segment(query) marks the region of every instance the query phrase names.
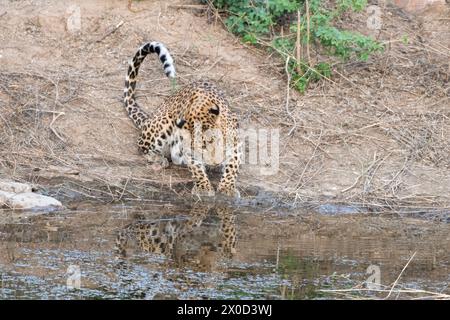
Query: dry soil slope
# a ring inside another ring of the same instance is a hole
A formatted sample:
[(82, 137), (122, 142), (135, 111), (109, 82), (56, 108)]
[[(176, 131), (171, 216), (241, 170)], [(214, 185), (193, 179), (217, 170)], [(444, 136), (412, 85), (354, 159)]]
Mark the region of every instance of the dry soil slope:
[[(186, 169), (174, 168), (158, 172), (150, 170), (136, 149), (137, 132), (126, 117), (120, 101), (126, 63), (137, 47), (146, 40), (157, 40), (165, 43), (173, 53), (178, 70), (179, 84), (205, 77), (214, 81), (227, 92), (233, 109), (238, 113), (244, 128), (280, 128), (280, 169), (275, 175), (263, 176), (245, 166), (239, 184), (244, 193), (254, 185), (266, 190), (286, 192), (300, 201), (328, 197), (356, 203), (428, 206), (447, 206), (450, 187), (448, 136), (449, 131), (448, 84), (447, 76), (449, 38), (446, 20), (435, 33), (426, 29), (435, 18), (422, 25), (395, 8), (386, 7), (383, 28), (376, 36), (387, 44), (387, 53), (370, 59), (368, 63), (349, 63), (338, 66), (333, 81), (314, 86), (303, 96), (291, 91), (286, 109), (286, 80), (282, 72), (283, 62), (244, 46), (224, 30), (220, 22), (216, 25), (195, 11), (176, 8), (181, 1), (140, 1), (133, 4), (137, 12), (128, 11), (125, 1), (78, 1), (81, 11), (81, 33), (72, 35), (66, 28), (68, 9), (65, 4), (42, 1), (2, 1), (5, 14), (0, 17), (1, 107), (7, 110), (1, 119), (2, 157), (0, 169), (7, 177), (44, 183), (46, 177), (63, 176), (84, 182), (94, 180), (108, 186), (124, 186), (149, 181), (167, 185), (189, 180)], [(149, 111), (154, 110), (171, 89), (156, 59), (149, 59), (142, 67), (138, 89), (140, 103)], [(366, 17), (362, 13), (356, 19), (342, 22), (349, 27), (368, 32), (364, 27)], [(432, 13), (439, 17), (448, 13), (448, 8)], [(122, 21), (123, 25), (100, 41), (115, 26)], [(404, 35), (411, 41), (408, 45), (403, 42)]]

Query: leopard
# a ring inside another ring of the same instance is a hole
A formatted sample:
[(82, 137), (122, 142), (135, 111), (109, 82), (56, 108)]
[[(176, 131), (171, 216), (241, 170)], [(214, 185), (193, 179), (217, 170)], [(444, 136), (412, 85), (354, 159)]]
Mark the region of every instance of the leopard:
[[(201, 271), (216, 271), (218, 259), (232, 259), (236, 253), (237, 236), (236, 225), (236, 216), (231, 208), (223, 207), (197, 206), (191, 209), (187, 219), (168, 218), (151, 220), (139, 219), (125, 226), (117, 232), (114, 249), (117, 259), (127, 258), (127, 250), (131, 241), (138, 250), (147, 253), (163, 255), (170, 259), (178, 267), (188, 267)], [(219, 218), (219, 224), (212, 218)]]
[[(174, 83), (176, 73), (173, 58), (165, 45), (157, 41), (147, 42), (140, 46), (129, 63), (126, 77), (123, 102), (129, 118), (141, 132), (138, 141), (138, 147), (148, 162), (159, 168), (167, 168), (171, 162), (176, 165), (186, 166), (190, 172), (194, 181), (192, 194), (200, 196), (214, 196), (216, 193), (206, 171), (207, 167), (214, 167), (221, 166), (222, 170), (221, 177), (217, 187), (217, 192), (224, 195), (239, 198), (240, 194), (236, 186), (237, 177), (241, 163), (242, 149), (238, 133), (239, 124), (236, 114), (231, 111), (230, 105), (224, 93), (213, 83), (207, 80), (197, 80), (185, 85), (168, 96), (156, 109), (152, 114), (145, 112), (138, 104), (136, 100), (136, 86), (139, 69), (146, 56), (155, 52), (163, 66), (165, 75)], [(204, 155), (212, 155), (208, 158)], [(222, 149), (216, 147), (218, 144)]]

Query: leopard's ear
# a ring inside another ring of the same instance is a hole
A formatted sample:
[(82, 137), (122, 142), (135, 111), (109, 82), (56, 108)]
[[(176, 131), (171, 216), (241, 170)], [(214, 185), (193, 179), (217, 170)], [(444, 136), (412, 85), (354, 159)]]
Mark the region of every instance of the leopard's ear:
[(186, 120), (179, 118), (181, 119), (176, 120), (176, 126), (181, 129), (182, 129), (184, 125), (186, 122)]

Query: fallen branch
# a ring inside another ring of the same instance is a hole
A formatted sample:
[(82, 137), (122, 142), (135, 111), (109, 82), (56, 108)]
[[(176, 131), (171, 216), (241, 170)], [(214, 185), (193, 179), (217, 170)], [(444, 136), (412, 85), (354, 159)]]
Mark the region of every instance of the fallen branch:
[(290, 58), (289, 55), (286, 60), (285, 67), (286, 74), (288, 79), (287, 78), (286, 97), (286, 101), (285, 106), (287, 114), (290, 116), (294, 123), (294, 125), (290, 130), (288, 134), (288, 136), (290, 136), (297, 126), (296, 120), (294, 116), (291, 113), (289, 109), (290, 91), (290, 84), (291, 76), (288, 69), (288, 66)]
[(306, 49), (307, 53), (308, 64), (311, 66), (310, 46), (310, 15), (309, 6), (309, 2), (310, 1), (306, 0), (306, 4), (305, 2), (306, 8), (307, 27), (307, 45)]
[(301, 75), (302, 73), (300, 64), (297, 62), (301, 61), (301, 14), (299, 9), (297, 12), (297, 29), (296, 48), (296, 53), (297, 67), (297, 71), (298, 75)]
[(388, 294), (385, 298), (386, 299), (388, 299), (391, 295), (394, 289), (403, 273), (406, 269), (415, 256), (417, 252), (417, 251), (413, 253), (413, 254), (410, 258), (407, 263), (402, 270), (397, 278), (394, 282)]
[[(398, 290), (393, 290), (394, 293), (398, 293), (425, 294), (429, 295), (425, 297), (421, 297), (422, 299), (427, 298), (450, 299), (450, 295), (442, 293), (427, 291), (428, 290), (408, 289), (396, 289)], [(364, 292), (377, 292), (381, 293), (390, 292), (392, 291), (388, 289), (379, 289), (359, 288), (354, 288), (350, 289), (321, 289), (317, 290), (320, 292), (335, 293), (339, 293)], [(421, 298), (417, 298), (415, 299), (419, 299)]]
[(209, 6), (205, 5), (169, 5), (170, 8), (181, 9), (191, 9), (204, 10), (208, 9)]

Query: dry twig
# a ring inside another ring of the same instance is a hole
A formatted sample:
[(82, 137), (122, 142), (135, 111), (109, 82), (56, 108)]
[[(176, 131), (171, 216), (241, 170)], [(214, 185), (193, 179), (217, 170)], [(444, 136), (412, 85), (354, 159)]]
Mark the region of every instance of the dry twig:
[[(122, 20), (115, 26), (110, 30), (103, 35), (100, 39), (96, 40), (97, 43), (101, 42), (106, 38), (116, 32), (124, 23), (124, 21)], [(131, 0), (130, 1), (131, 3)]]

